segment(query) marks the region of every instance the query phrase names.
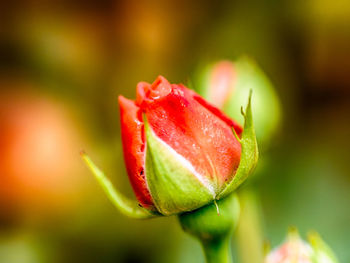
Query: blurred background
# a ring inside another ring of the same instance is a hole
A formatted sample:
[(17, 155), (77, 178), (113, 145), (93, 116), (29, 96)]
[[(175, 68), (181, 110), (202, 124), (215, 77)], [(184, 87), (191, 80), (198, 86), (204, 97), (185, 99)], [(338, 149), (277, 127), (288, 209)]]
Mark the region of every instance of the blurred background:
[[(254, 182), (259, 193), (263, 220), (263, 235), (274, 247), (283, 241), (288, 226), (296, 225), (303, 236), (310, 229), (316, 229), (337, 254), (341, 262), (350, 262), (350, 139), (350, 4), (349, 0), (229, 1), (109, 1), (13, 0), (0, 2), (0, 263), (82, 262), (203, 262), (204, 258), (199, 244), (180, 230), (176, 217), (139, 221), (124, 217), (113, 207), (80, 159), (79, 152), (83, 148), (126, 195), (133, 197), (123, 162), (121, 145), (117, 96), (121, 94), (134, 99), (136, 84), (140, 81), (152, 82), (160, 73), (174, 83), (186, 83), (201, 65), (222, 59), (233, 59), (242, 54), (247, 54), (255, 59), (274, 84), (283, 108), (283, 127), (269, 151), (262, 174)], [(234, 257), (238, 259), (237, 244), (233, 241)]]

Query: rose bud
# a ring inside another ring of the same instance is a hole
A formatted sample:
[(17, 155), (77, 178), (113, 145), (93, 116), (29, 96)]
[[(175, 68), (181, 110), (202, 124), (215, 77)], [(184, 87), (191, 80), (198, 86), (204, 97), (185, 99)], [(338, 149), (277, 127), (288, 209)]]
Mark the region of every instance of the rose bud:
[(153, 210), (165, 215), (170, 215), (193, 210), (203, 206), (214, 200), (219, 199), (221, 195), (226, 195), (233, 190), (226, 189), (234, 179), (241, 161), (241, 145), (239, 137), (242, 132), (242, 127), (229, 118), (214, 106), (207, 102), (193, 91), (180, 84), (171, 84), (164, 78), (159, 76), (153, 84), (141, 82), (137, 86), (137, 94), (135, 102), (120, 95), (119, 99), (124, 157), (130, 181), (140, 205), (149, 210)]
[(137, 85), (137, 95), (135, 101), (119, 96), (122, 137), (124, 157), (129, 178), (139, 203), (129, 199), (116, 189), (111, 182), (82, 150), (81, 154), (83, 159), (113, 204), (124, 214), (130, 217), (142, 219), (157, 216), (178, 214), (191, 211), (209, 204), (215, 204), (219, 213), (220, 202), (215, 202), (229, 196), (253, 171), (256, 166), (258, 158), (258, 151), (251, 111), (251, 93), (245, 110), (240, 108), (245, 120), (243, 131), (242, 127), (222, 113), (219, 109), (207, 102), (193, 91), (180, 84), (171, 84), (164, 78), (160, 76), (152, 85), (142, 82)]
[(309, 244), (301, 239), (296, 229), (293, 228), (289, 230), (286, 242), (279, 247), (275, 249), (267, 255), (264, 262), (267, 263), (336, 263), (338, 262), (334, 254), (330, 249), (323, 241), (318, 234), (314, 233), (309, 235)]
[(251, 58), (243, 57), (233, 62), (229, 61), (221, 61), (207, 67), (204, 71), (200, 71), (193, 86), (199, 94), (224, 112), (230, 117), (240, 122), (239, 110), (242, 100), (248, 96), (250, 90), (253, 90), (254, 96), (252, 109), (255, 120), (254, 124), (256, 128), (256, 134), (258, 142), (265, 145), (271, 140), (273, 136), (278, 129), (281, 114), (280, 105), (277, 95), (271, 82), (260, 68), (256, 64)]

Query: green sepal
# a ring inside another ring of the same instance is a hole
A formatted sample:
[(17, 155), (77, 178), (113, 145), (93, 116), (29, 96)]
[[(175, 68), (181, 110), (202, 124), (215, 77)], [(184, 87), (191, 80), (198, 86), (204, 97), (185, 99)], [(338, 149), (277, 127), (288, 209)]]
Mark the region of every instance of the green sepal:
[(308, 240), (313, 250), (313, 254), (312, 261), (314, 263), (337, 263), (339, 262), (337, 258), (331, 248), (325, 243), (317, 232), (313, 231), (308, 234)]
[(141, 219), (146, 219), (158, 216), (162, 216), (160, 214), (147, 210), (139, 206), (137, 202), (128, 198), (121, 193), (115, 188), (111, 182), (105, 175), (92, 161), (83, 151), (81, 154), (82, 158), (90, 170), (94, 175), (96, 179), (110, 200), (119, 211), (125, 215), (132, 218)]
[(275, 89), (271, 81), (253, 59), (247, 56), (242, 56), (233, 62), (236, 73), (236, 78), (232, 88), (232, 93), (224, 104), (222, 110), (232, 118), (235, 120), (239, 120), (239, 109), (241, 105), (241, 101), (245, 99), (249, 93), (250, 90), (253, 90), (254, 94), (252, 109), (254, 116), (257, 140), (261, 149), (266, 150), (272, 142), (275, 135), (279, 130), (281, 123), (281, 117), (282, 113), (279, 99)]
[(305, 242), (301, 239), (298, 229), (294, 226), (289, 226), (287, 232), (287, 239), (286, 237), (287, 242), (293, 243), (298, 242)]
[(190, 163), (186, 164), (186, 160), (172, 149), (168, 145), (155, 135), (148, 123), (146, 117), (144, 117), (145, 131), (147, 144), (146, 155), (146, 176), (147, 184), (153, 200), (154, 204), (159, 212), (164, 215), (172, 215), (187, 211), (191, 211), (207, 204), (214, 199), (215, 195), (214, 191), (209, 188), (209, 183), (203, 182), (195, 176), (194, 172), (189, 167)]
[(244, 113), (242, 108), (242, 114), (244, 117), (244, 129), (240, 140), (236, 134), (236, 136), (240, 142), (241, 146), (241, 158), (239, 166), (234, 177), (227, 185), (222, 192), (219, 193), (216, 199), (220, 199), (226, 196), (231, 193), (240, 185), (246, 180), (248, 176), (252, 173), (256, 166), (258, 161), (258, 147), (254, 128), (252, 115), (251, 104), (252, 91), (250, 91), (248, 102)]

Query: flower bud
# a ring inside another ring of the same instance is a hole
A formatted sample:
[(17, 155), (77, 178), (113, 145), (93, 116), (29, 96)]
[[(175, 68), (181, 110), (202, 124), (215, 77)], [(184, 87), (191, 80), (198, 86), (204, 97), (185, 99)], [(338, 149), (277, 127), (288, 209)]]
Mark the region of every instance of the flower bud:
[(336, 263), (338, 262), (332, 251), (328, 247), (316, 233), (309, 235), (309, 244), (301, 239), (296, 229), (293, 228), (289, 231), (286, 242), (268, 254), (265, 259), (264, 263)]
[[(243, 153), (239, 136), (243, 135), (241, 126), (229, 118), (194, 92), (181, 85), (171, 84), (161, 76), (152, 84), (142, 82), (138, 84), (136, 100), (132, 101), (120, 96), (119, 99), (124, 157), (129, 178), (139, 203), (146, 209), (159, 212), (164, 215), (171, 215), (193, 210), (203, 206), (214, 200), (225, 196), (232, 192), (244, 179), (255, 165), (257, 158), (256, 144), (252, 143), (246, 149), (253, 147), (249, 161), (253, 160), (253, 164), (241, 167), (242, 172), (236, 175), (241, 162), (247, 164), (245, 149), (244, 160), (241, 160)], [(253, 141), (256, 136), (252, 135)], [(232, 182), (236, 183), (232, 187)]]
[(238, 121), (241, 120), (239, 114), (239, 110), (242, 104), (242, 100), (248, 96), (249, 90), (253, 90), (254, 96), (252, 110), (255, 117), (256, 136), (259, 143), (266, 144), (271, 140), (279, 125), (281, 112), (280, 105), (277, 95), (271, 82), (259, 68), (254, 61), (246, 57), (243, 57), (233, 62), (229, 61), (221, 61), (208, 67), (205, 71), (200, 74), (198, 80), (194, 86), (198, 93), (206, 99), (224, 112), (230, 117)]

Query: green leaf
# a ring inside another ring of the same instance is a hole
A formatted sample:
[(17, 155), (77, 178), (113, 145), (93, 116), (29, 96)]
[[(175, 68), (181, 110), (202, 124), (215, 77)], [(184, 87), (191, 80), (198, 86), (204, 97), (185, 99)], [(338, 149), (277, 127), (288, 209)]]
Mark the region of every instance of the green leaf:
[(139, 219), (145, 219), (154, 217), (160, 215), (155, 213), (154, 213), (143, 208), (139, 206), (137, 202), (128, 198), (121, 193), (115, 188), (111, 182), (104, 174), (92, 161), (83, 151), (81, 154), (82, 158), (99, 183), (110, 200), (120, 212), (129, 217)]
[(146, 118), (144, 118), (146, 138), (147, 138), (146, 161), (146, 180), (154, 203), (158, 211), (164, 215), (169, 215), (176, 214), (187, 211), (191, 211), (205, 205), (214, 199), (215, 195), (214, 190), (210, 188), (210, 183), (205, 181), (205, 179), (198, 175), (189, 162), (171, 148), (154, 134), (147, 122)]
[(245, 112), (241, 111), (244, 117), (244, 129), (240, 140), (241, 146), (241, 158), (239, 166), (235, 175), (233, 179), (228, 183), (226, 187), (217, 197), (217, 199), (221, 199), (231, 193), (246, 180), (248, 176), (252, 173), (255, 168), (257, 164), (258, 158), (258, 147), (254, 128), (252, 115), (251, 104), (252, 91), (250, 91), (248, 102)]

